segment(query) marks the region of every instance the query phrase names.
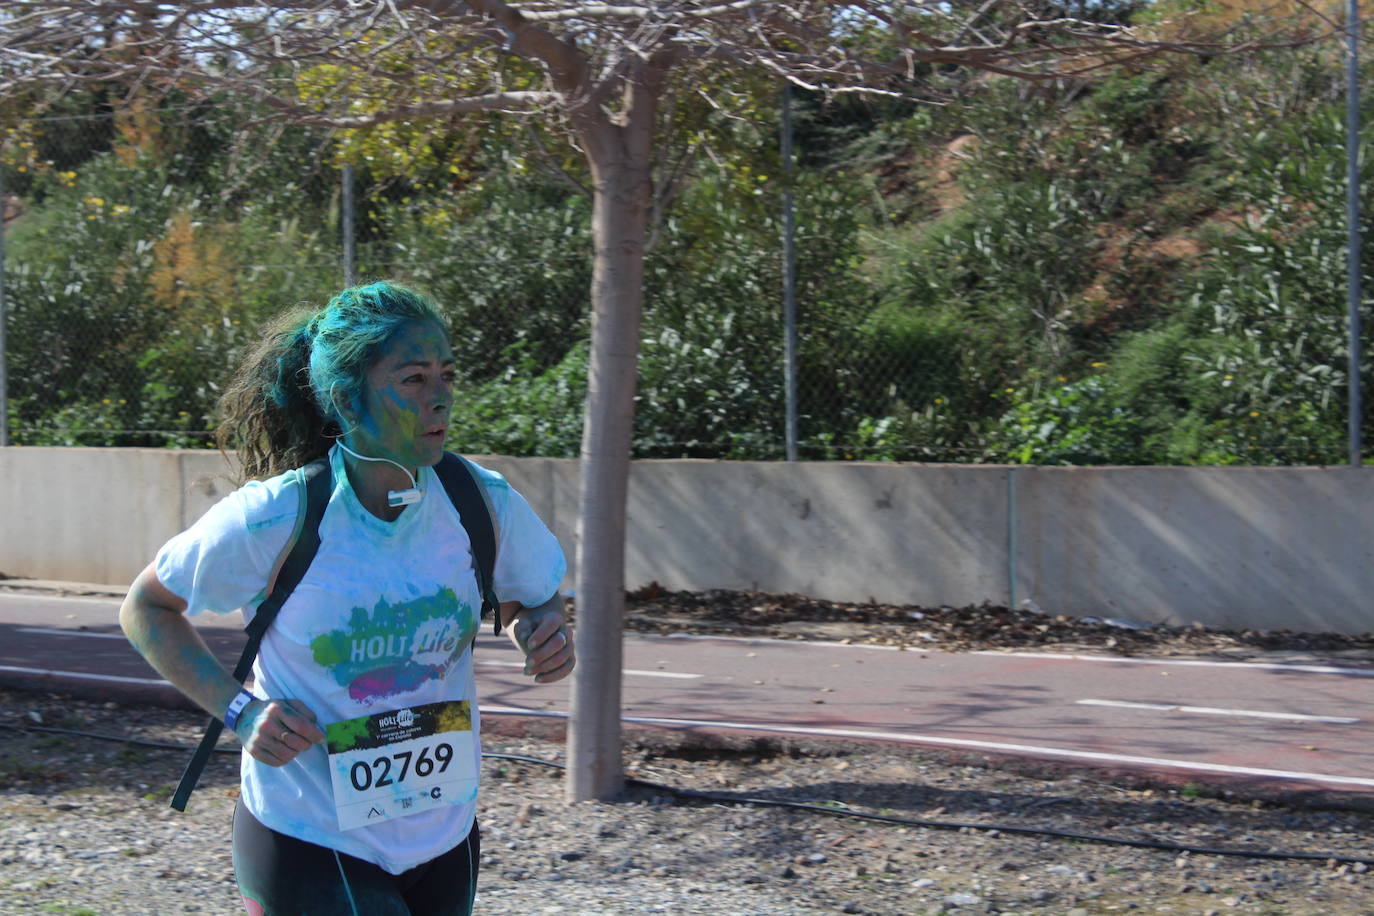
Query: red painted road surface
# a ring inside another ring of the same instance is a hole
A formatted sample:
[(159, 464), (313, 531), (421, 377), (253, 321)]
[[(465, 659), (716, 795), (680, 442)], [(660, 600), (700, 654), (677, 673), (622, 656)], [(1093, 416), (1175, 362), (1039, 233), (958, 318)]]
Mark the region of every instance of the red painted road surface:
[[(1046, 654), (922, 652), (790, 641), (628, 636), (625, 641), (623, 708), (626, 721), (661, 727), (757, 734), (770, 732), (868, 742), (889, 742), (1169, 775), (1181, 781), (1241, 779), (1284, 790), (1356, 792), (1374, 796), (1374, 774), (1367, 762), (1374, 694), (1374, 668), (1312, 658), (1299, 663), (1240, 663), (1201, 659), (1130, 659)], [(127, 699), (170, 690), (123, 639), (116, 622), (116, 597), (73, 597), (0, 589), (0, 685), (56, 681)], [(476, 657), (483, 714), (564, 716), (568, 708), (568, 683), (535, 686), (520, 674), (516, 650), (488, 632), (479, 639)], [(199, 621), (212, 648), (231, 665), (242, 643), (237, 616)]]

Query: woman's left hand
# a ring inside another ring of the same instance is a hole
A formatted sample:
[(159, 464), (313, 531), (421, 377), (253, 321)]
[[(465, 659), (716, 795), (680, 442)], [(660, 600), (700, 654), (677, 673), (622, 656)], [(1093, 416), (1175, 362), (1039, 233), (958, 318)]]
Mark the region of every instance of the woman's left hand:
[(561, 599), (536, 608), (523, 608), (517, 612), (511, 631), (512, 637), (526, 655), (524, 674), (533, 675), (536, 683), (551, 683), (566, 677), (575, 667), (575, 651), (573, 637), (561, 609)]
[(318, 727), (316, 715), (302, 701), (291, 699), (254, 699), (244, 708), (234, 730), (243, 746), (253, 758), (274, 767), (284, 766), (315, 744), (323, 744), (327, 735)]

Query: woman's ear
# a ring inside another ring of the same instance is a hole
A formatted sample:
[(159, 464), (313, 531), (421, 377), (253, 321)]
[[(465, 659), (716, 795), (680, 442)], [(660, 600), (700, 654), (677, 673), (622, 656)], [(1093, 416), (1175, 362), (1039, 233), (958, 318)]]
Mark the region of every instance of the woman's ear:
[(330, 390), (330, 398), (334, 411), (341, 421), (341, 425), (345, 431), (357, 426), (361, 412), (356, 397), (350, 397), (348, 393), (340, 389), (336, 383)]

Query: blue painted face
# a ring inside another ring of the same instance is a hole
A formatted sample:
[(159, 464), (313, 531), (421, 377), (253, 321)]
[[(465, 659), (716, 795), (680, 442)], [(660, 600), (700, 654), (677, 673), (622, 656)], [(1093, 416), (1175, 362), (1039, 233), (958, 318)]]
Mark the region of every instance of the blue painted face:
[(388, 459), (410, 469), (434, 465), (441, 459), (450, 412), (453, 402), (454, 362), (449, 341), (443, 329), (428, 321), (413, 321), (397, 330), (364, 380), (362, 408), (344, 439), (346, 445), (364, 456)]

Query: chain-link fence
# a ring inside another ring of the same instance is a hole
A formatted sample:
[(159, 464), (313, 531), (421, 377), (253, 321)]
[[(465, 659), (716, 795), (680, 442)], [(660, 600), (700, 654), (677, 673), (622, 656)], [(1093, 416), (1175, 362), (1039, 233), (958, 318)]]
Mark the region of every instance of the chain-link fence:
[[(87, 102), (12, 123), (4, 138), (5, 322), (9, 439), (13, 445), (206, 446), (212, 444), (218, 393), (266, 320), (297, 302), (324, 303), (352, 268), (360, 279), (395, 278), (426, 290), (450, 313), (461, 378), (450, 447), (469, 452), (576, 455), (586, 383), (591, 247), (589, 203), (551, 177), (443, 164), (404, 181), (365, 161), (355, 168), (349, 195), (328, 136), (290, 125), (245, 130), (242, 110), (206, 104), (149, 108)], [(1313, 231), (1308, 249), (1291, 249), (1292, 236), (1248, 237), (1249, 267), (1226, 260), (1185, 289), (1171, 281), (1193, 252), (1175, 238), (1108, 238), (1072, 214), (1055, 223), (1053, 195), (1002, 201), (1025, 238), (982, 230), (973, 216), (888, 258), (894, 235), (866, 225), (852, 196), (830, 173), (797, 177), (797, 453), (801, 458), (1050, 463), (1342, 463), (1345, 459), (1345, 330), (1339, 221)], [(776, 193), (739, 192), (703, 179), (685, 192), (661, 226), (648, 261), (635, 443), (638, 457), (783, 458), (787, 452), (781, 224)], [(1079, 233), (1080, 254), (1055, 261), (1039, 253)], [(1010, 274), (1032, 264), (1021, 290), (1006, 282), (988, 295), (989, 276)], [(1326, 286), (1298, 302), (1297, 280), (1314, 270)], [(1149, 296), (1176, 297), (1178, 308), (1134, 312)]]

